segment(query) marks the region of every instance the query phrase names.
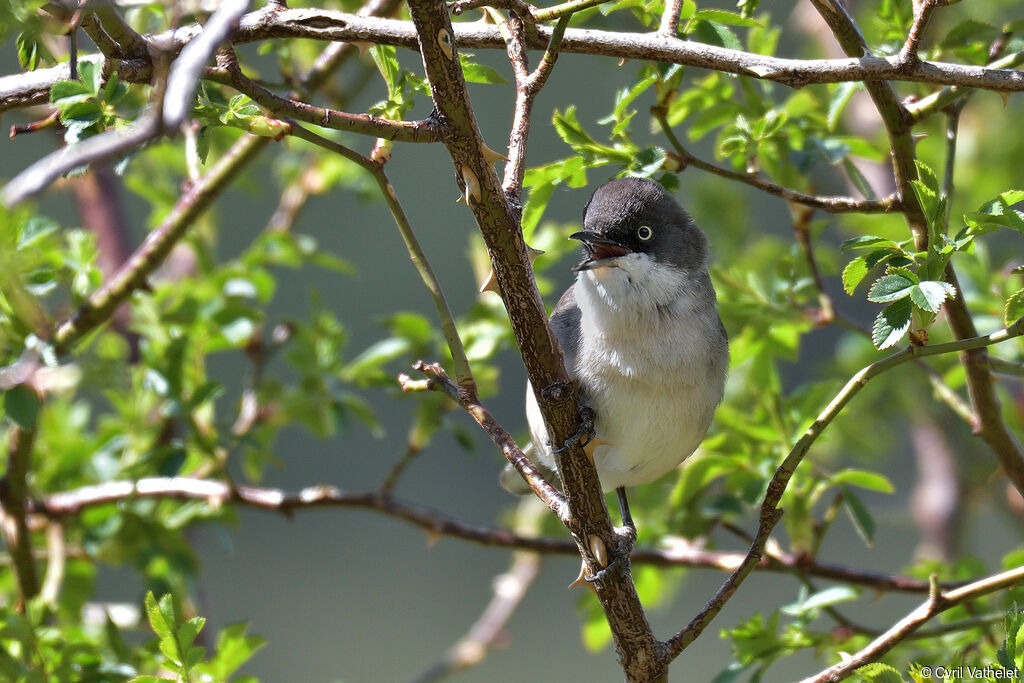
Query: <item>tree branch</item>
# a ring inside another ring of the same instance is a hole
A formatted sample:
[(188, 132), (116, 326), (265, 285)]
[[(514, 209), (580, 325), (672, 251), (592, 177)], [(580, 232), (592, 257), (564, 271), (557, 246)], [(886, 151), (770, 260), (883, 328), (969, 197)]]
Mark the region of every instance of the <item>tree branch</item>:
[(652, 114), (659, 124), (674, 150), (680, 165), (680, 172), (691, 166), (719, 176), (746, 184), (790, 202), (824, 210), (830, 213), (845, 213), (849, 212), (866, 213), (892, 212), (900, 210), (901, 202), (897, 193), (880, 200), (868, 199), (858, 199), (851, 197), (811, 195), (799, 192), (775, 183), (758, 175), (742, 173), (718, 166), (694, 156), (685, 149), (669, 124), (664, 107), (652, 107)]
[[(0, 483), (0, 503), (5, 517), (2, 526), (7, 546), (11, 555), (14, 572), (20, 596), (18, 609), (23, 612), (27, 603), (39, 593), (39, 584), (28, 525), (26, 519), (26, 505), (28, 500), (27, 479), (35, 438), (34, 424), (30, 430), (14, 425), (9, 431), (9, 446), (6, 472)], [(26, 385), (21, 385), (30, 391), (35, 391)]]

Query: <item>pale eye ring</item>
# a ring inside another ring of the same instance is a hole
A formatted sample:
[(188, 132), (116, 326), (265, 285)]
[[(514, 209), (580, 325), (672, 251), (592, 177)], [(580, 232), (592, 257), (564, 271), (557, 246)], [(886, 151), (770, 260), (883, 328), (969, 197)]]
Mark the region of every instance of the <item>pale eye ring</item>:
[(653, 232), (651, 228), (645, 225), (640, 227), (637, 231), (637, 235), (641, 241), (649, 241), (653, 236)]

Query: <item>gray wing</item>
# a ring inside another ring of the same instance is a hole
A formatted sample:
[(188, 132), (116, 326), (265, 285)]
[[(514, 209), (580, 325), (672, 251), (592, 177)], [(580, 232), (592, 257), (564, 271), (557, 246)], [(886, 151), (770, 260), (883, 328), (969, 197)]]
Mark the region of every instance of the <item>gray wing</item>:
[(563, 353), (565, 366), (570, 377), (576, 379), (576, 366), (580, 344), (581, 326), (581, 313), (574, 296), (574, 288), (570, 287), (561, 297), (551, 315), (550, 323), (559, 345)]

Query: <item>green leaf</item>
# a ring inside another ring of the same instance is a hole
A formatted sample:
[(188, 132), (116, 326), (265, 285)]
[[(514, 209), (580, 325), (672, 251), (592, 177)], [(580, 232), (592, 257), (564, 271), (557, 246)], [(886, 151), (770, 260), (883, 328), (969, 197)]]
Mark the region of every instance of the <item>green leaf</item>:
[(915, 285), (914, 281), (902, 274), (893, 273), (884, 275), (874, 282), (868, 294), (868, 300), (877, 303), (884, 303), (901, 300), (909, 296), (911, 290)]
[(464, 77), (467, 82), (490, 84), (504, 84), (508, 82), (497, 70), (489, 66), (476, 63), (472, 60), (473, 55), (464, 53), (460, 53), (459, 55), (463, 70)]
[(859, 668), (855, 672), (861, 681), (865, 683), (906, 683), (901, 673), (896, 669), (886, 664), (875, 662)]
[(848, 295), (852, 295), (859, 284), (869, 272), (866, 256), (859, 256), (848, 263), (844, 269), (841, 276), (844, 289)]
[(152, 591), (148, 591), (145, 597), (144, 606), (150, 626), (161, 641), (168, 640), (173, 641), (175, 636), (175, 622), (170, 594), (164, 595), (158, 604)]
[(69, 80), (63, 80), (55, 83), (52, 87), (50, 93), (50, 102), (59, 106), (66, 105), (78, 101), (84, 101), (90, 98), (92, 95), (90, 88), (85, 84), (79, 81)]
[(882, 246), (887, 248), (899, 250), (899, 245), (893, 240), (873, 235), (864, 235), (845, 240), (840, 246), (842, 252), (853, 249), (863, 249)]
[(1004, 323), (1007, 327), (1024, 315), (1024, 287), (1013, 293), (1006, 301), (1004, 309)]
[(893, 346), (899, 342), (909, 329), (913, 310), (913, 306), (909, 298), (904, 298), (889, 305), (879, 314), (874, 323), (872, 331), (872, 341), (876, 348), (882, 350)]
[(395, 46), (383, 45), (374, 45), (369, 50), (371, 57), (378, 68), (386, 83), (388, 88), (389, 98), (394, 97), (398, 89), (398, 82), (401, 69), (397, 57), (397, 52)]
[(239, 623), (226, 626), (218, 636), (215, 656), (210, 660), (209, 667), (216, 681), (227, 680), (267, 642), (262, 637), (246, 635), (248, 623)]
[(22, 384), (12, 388), (3, 394), (4, 400), (3, 407), (8, 417), (23, 430), (31, 430), (35, 428), (36, 420), (41, 404), (39, 397), (34, 390)]
[(830, 480), (833, 485), (850, 485), (869, 490), (890, 494), (894, 493), (894, 487), (888, 478), (881, 474), (864, 470), (850, 468), (842, 470), (831, 476)]
[(955, 293), (955, 289), (948, 283), (937, 281), (923, 281), (911, 289), (910, 298), (915, 305), (924, 310), (934, 313), (938, 313), (943, 303), (948, 296), (952, 297)]
[(860, 594), (858, 590), (850, 586), (841, 585), (830, 587), (817, 592), (804, 599), (791, 603), (780, 608), (783, 613), (792, 616), (801, 616), (813, 611), (836, 604), (857, 599)]
[(827, 116), (827, 126), (830, 131), (835, 130), (838, 121), (847, 104), (860, 85), (856, 82), (846, 82), (838, 85), (835, 89), (830, 97)]
[(692, 17), (696, 20), (701, 20), (734, 26), (747, 27), (763, 27), (762, 23), (751, 18), (723, 10), (709, 9), (697, 11)]
[(870, 547), (873, 543), (874, 536), (876, 529), (876, 523), (865, 505), (852, 491), (849, 487), (842, 485), (841, 489), (843, 496), (843, 506), (856, 530), (866, 545)]

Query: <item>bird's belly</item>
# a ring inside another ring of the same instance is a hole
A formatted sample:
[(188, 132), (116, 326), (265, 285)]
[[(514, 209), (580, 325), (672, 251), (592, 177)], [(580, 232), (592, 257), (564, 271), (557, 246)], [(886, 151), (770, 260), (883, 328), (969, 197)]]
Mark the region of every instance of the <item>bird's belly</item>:
[(702, 392), (692, 385), (655, 386), (640, 382), (619, 381), (610, 390), (592, 389), (588, 402), (597, 414), (595, 427), (596, 437), (602, 441), (593, 451), (594, 459), (603, 488), (609, 490), (622, 486), (632, 486), (655, 480), (677, 466), (699, 446), (710, 423), (715, 403), (700, 399)]

